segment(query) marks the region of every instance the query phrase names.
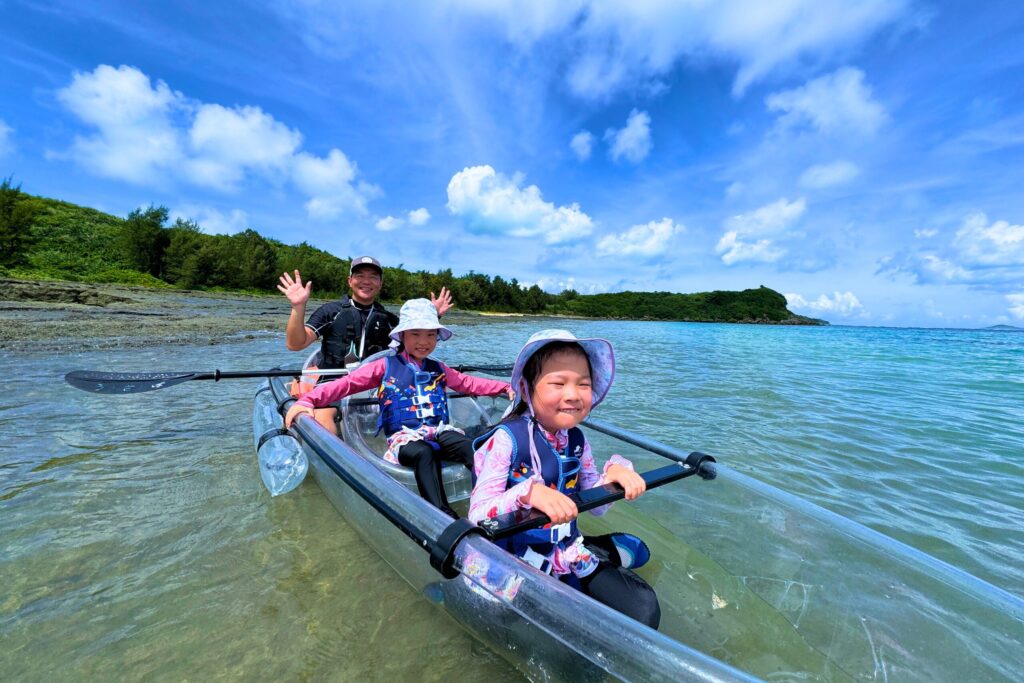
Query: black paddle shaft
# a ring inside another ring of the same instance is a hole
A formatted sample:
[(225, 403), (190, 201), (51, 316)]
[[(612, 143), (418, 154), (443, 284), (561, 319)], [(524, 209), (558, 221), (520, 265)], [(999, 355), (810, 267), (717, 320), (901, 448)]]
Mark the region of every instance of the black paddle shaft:
[[(523, 512), (515, 512), (493, 518), (483, 520), (478, 523), (485, 536), (492, 540), (502, 539), (528, 530), (544, 526), (551, 523), (550, 517), (536, 509)], [(697, 474), (704, 478), (712, 478), (713, 457), (695, 452), (684, 461), (639, 474), (645, 480), (648, 490)], [(617, 484), (612, 483), (577, 492), (569, 496), (575, 503), (580, 513), (623, 499), (625, 495), (624, 489)]]
[[(86, 370), (76, 370), (65, 374), (65, 381), (76, 388), (93, 393), (110, 394), (130, 394), (157, 390), (192, 380), (210, 380), (217, 381), (225, 379), (279, 377), (297, 377), (303, 375), (304, 371), (300, 369), (284, 370), (276, 368), (270, 370), (252, 371), (230, 371), (194, 372), (116, 373)], [(454, 368), (463, 373), (477, 371), (492, 374), (507, 374), (511, 372), (511, 367), (461, 365)], [(348, 373), (347, 369), (333, 370), (306, 371), (306, 374), (318, 374), (328, 376), (340, 376)]]

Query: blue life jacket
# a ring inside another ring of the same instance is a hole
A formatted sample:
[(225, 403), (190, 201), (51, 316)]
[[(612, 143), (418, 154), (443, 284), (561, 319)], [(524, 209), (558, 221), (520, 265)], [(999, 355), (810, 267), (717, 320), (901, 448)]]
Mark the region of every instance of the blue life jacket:
[[(545, 437), (540, 426), (536, 424), (533, 431), (536, 450), (541, 463), (543, 481), (549, 486), (554, 486), (563, 494), (569, 495), (580, 490), (579, 477), (585, 438), (581, 429), (574, 427), (568, 430), (568, 440), (565, 449), (560, 454)], [(529, 417), (503, 423), (494, 430), (478, 438), (473, 447), (479, 447), (498, 429), (506, 431), (511, 437), (513, 448), (506, 490), (530, 478), (534, 474), (529, 444)], [(513, 554), (522, 557), (530, 550), (544, 556), (550, 555), (556, 544), (564, 548), (572, 544), (580, 534), (575, 519), (569, 525), (569, 534), (557, 539), (555, 533), (561, 526), (528, 530), (497, 543)]]
[(417, 368), (413, 362), (407, 360), (401, 355), (386, 356), (385, 373), (378, 391), (380, 410), (378, 422), (378, 434), (382, 429), (387, 437), (406, 427), (415, 429), (425, 424), (435, 426), (449, 422), (449, 417), (446, 393), (446, 376), (440, 363), (430, 358), (424, 360), (422, 369)]

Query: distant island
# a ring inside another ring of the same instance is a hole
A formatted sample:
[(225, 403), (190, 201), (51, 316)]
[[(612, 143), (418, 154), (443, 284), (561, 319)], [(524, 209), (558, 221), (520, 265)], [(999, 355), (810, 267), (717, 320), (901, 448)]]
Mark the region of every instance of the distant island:
[(999, 331), (1009, 331), (1020, 332), (1024, 331), (1024, 328), (1014, 326), (1010, 325), (1001, 324), (987, 327), (982, 329), (986, 330)]
[[(347, 281), (349, 262), (308, 244), (286, 245), (250, 229), (231, 235), (205, 234), (194, 221), (179, 219), (169, 225), (169, 212), (164, 206), (135, 210), (125, 219), (75, 204), (26, 194), (9, 179), (0, 184), (0, 276), (22, 280), (53, 280), (279, 296), (276, 289), (279, 273), (297, 270), (317, 283), (319, 297), (340, 297)], [(788, 310), (785, 296), (767, 287), (685, 294), (666, 292), (626, 292), (586, 295), (570, 289), (550, 295), (535, 284), (524, 288), (517, 280), (471, 272), (457, 277), (448, 268), (433, 273), (386, 266), (381, 300), (398, 303), (448, 286), (461, 310), (614, 319), (802, 325), (829, 325), (826, 321), (797, 315)]]

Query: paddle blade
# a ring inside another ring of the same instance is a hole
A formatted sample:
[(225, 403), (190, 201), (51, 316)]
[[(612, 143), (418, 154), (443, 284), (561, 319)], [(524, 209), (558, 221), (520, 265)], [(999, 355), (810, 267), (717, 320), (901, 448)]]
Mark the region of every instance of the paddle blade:
[(106, 394), (126, 394), (153, 391), (194, 379), (198, 373), (107, 373), (95, 371), (77, 370), (65, 374), (65, 381), (72, 386), (88, 392)]

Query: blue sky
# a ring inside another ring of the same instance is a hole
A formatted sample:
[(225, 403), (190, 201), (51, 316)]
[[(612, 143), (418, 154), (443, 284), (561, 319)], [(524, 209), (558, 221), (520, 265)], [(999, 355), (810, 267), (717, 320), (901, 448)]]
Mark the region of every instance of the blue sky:
[(122, 214), (151, 202), (198, 221), (210, 233), (250, 228), (289, 243), (306, 241), (344, 257), (370, 253), (391, 265), (500, 275), (557, 292), (568, 285), (585, 293), (628, 289), (684, 292), (768, 286), (787, 295), (792, 310), (841, 324), (973, 327), (1024, 323), (1024, 6), (1014, 2), (955, 3), (906, 0), (656, 1), (626, 3), (438, 0), (434, 2), (26, 2), (0, 0), (0, 171), (30, 191)]

